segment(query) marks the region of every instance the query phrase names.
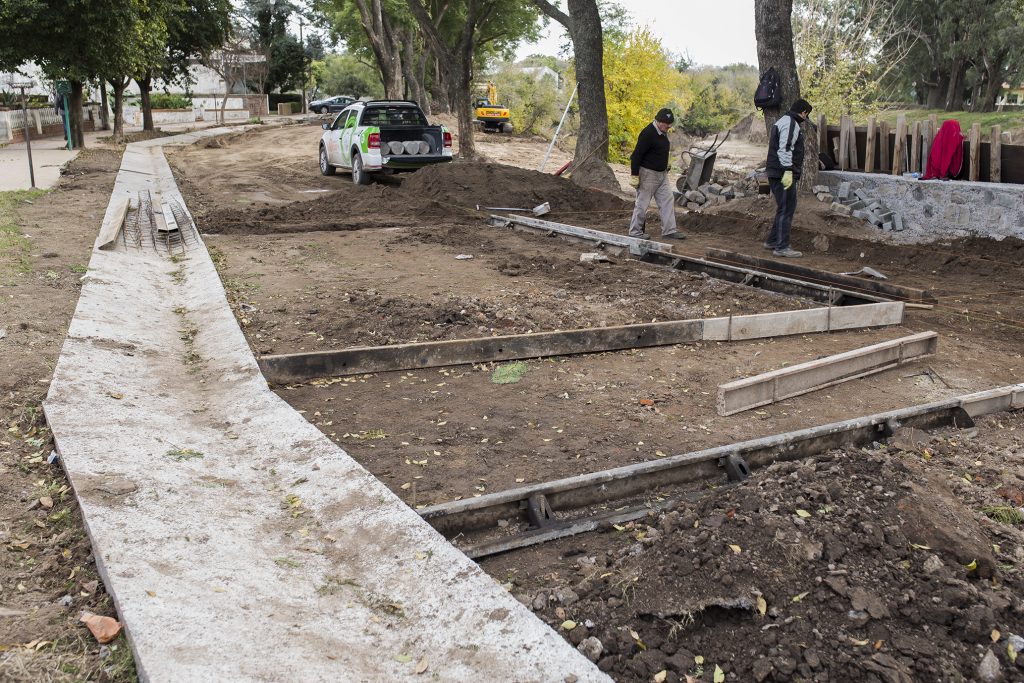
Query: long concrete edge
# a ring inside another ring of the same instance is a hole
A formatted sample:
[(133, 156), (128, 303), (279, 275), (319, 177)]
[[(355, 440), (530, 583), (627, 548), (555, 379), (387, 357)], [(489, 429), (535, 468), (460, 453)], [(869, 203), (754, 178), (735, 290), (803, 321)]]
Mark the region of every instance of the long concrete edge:
[(938, 342), (937, 332), (929, 331), (902, 337), (855, 349), (772, 371), (731, 381), (718, 386), (717, 408), (719, 415), (727, 416), (884, 371), (936, 353)]
[(421, 510), (420, 515), (429, 520), (475, 511), (503, 504), (521, 501), (538, 494), (550, 495), (588, 486), (598, 486), (612, 481), (720, 460), (731, 455), (771, 449), (787, 450), (802, 442), (856, 429), (889, 423), (897, 424), (906, 419), (923, 414), (947, 409), (960, 408), (973, 418), (993, 413), (1024, 408), (1024, 383), (1018, 383), (928, 403), (750, 440), (718, 446), (702, 450), (576, 476), (529, 485), (472, 498), (434, 505)]
[[(141, 681), (368, 681), (397, 680), (607, 681), (611, 680), (442, 537), (389, 490), (267, 387), (229, 306), (204, 244), (175, 262), (146, 250), (100, 249), (97, 244), (44, 407), (63, 464), (80, 505), (98, 568), (129, 636)], [(223, 133), (215, 129), (129, 145), (111, 198), (112, 204), (144, 188), (153, 192), (154, 206), (173, 198), (185, 206), (160, 148)]]

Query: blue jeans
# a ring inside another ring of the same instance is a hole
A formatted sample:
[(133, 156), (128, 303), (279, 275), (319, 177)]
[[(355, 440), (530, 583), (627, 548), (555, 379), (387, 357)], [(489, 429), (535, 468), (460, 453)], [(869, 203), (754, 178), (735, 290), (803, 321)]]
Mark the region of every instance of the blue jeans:
[(772, 245), (776, 249), (783, 250), (790, 247), (790, 235), (792, 220), (797, 204), (797, 181), (795, 180), (788, 190), (783, 188), (781, 179), (769, 178), (769, 187), (777, 205), (777, 210), (772, 227), (765, 244)]

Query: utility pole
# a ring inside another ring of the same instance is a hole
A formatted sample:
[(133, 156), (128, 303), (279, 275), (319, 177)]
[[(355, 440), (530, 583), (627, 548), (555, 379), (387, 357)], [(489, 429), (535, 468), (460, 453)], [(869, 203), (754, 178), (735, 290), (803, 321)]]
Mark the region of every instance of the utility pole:
[(306, 78), (306, 58), (303, 33), (304, 23), (302, 16), (300, 15), (299, 21), (300, 35), (300, 46), (302, 54), (301, 61), (302, 59), (302, 113), (307, 115)]
[(29, 121), (27, 112), (26, 89), (31, 88), (34, 84), (33, 82), (12, 83), (11, 85), (20, 90), (22, 106), (24, 126), (24, 134), (26, 143), (30, 175), (30, 179), (31, 189), (35, 189), (34, 168), (32, 157)]

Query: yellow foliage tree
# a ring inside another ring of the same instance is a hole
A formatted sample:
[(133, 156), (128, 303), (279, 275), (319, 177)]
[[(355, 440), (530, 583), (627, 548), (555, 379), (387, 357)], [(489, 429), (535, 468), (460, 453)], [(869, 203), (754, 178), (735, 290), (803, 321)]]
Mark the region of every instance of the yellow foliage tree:
[(671, 107), (678, 114), (689, 105), (682, 75), (675, 68), (658, 39), (654, 37), (647, 27), (635, 29), (619, 43), (606, 40), (604, 51), (604, 72), (610, 139), (609, 148), (609, 161), (626, 162), (640, 131), (651, 122), (660, 107)]

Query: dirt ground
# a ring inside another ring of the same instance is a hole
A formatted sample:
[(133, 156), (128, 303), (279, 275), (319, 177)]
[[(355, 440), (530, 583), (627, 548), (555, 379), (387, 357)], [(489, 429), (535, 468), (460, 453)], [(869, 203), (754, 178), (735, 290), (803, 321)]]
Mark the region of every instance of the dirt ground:
[[(640, 523), (488, 559), (481, 566), (620, 681), (716, 680), (716, 666), (727, 680), (1024, 681), (1013, 655), (1023, 646), (1022, 563), (1022, 415), (988, 417), (970, 431), (902, 435), (890, 443), (772, 466), (747, 481)], [(1021, 242), (974, 240), (913, 246), (887, 244), (879, 235), (804, 198), (796, 217), (793, 241), (809, 265), (839, 272), (870, 265), (902, 284), (928, 288), (940, 297), (935, 309), (911, 311), (902, 327), (729, 344), (715, 343), (528, 361), (518, 384), (496, 384), (491, 364), (339, 378), (280, 388), (280, 394), (414, 507), (796, 429), (1022, 380)], [(455, 163), (357, 188), (347, 176), (322, 177), (316, 166), (317, 127), (292, 126), (236, 135), (168, 155), (217, 264), (237, 316), (256, 354), (460, 338), (800, 308), (807, 302), (614, 257), (610, 263), (582, 264), (578, 256), (593, 247), (486, 226), (475, 204), (529, 207), (549, 200), (549, 219), (624, 233), (631, 207), (622, 167), (623, 196), (596, 194), (534, 171), (547, 146), (540, 140), (480, 135), (483, 157), (510, 165)], [(0, 680), (133, 680), (135, 671), (123, 639), (101, 648), (77, 620), (82, 610), (115, 615), (91, 562), (89, 545), (60, 468), (45, 463), (52, 446), (39, 411), (119, 161), (118, 152), (98, 150), (80, 156), (56, 192), (15, 197), (2, 213), (24, 238), (0, 243), (0, 366), (0, 413), (5, 431), (0, 436)], [(727, 419), (714, 412), (715, 387), (722, 382), (929, 328), (941, 333), (937, 357)], [(773, 206), (755, 196), (698, 215), (680, 211), (680, 227), (691, 236), (676, 251), (699, 256), (710, 245), (759, 255)], [(568, 158), (556, 150), (549, 171)], [(652, 211), (648, 232), (660, 232)]]
[(78, 620), (83, 611), (116, 618), (114, 608), (99, 579), (77, 505), (60, 465), (46, 462), (54, 447), (40, 408), (74, 309), (93, 243), (107, 205), (121, 154), (120, 149), (88, 149), (67, 166), (58, 188), (48, 192), (16, 192), (0, 194), (0, 426), (0, 621), (0, 681), (135, 681), (134, 663), (123, 635), (109, 645), (100, 646)]
[[(1006, 646), (1024, 630), (1018, 571), (1024, 556), (1020, 521), (1004, 509), (1020, 507), (1021, 417), (999, 415), (969, 432), (925, 434), (926, 442), (829, 453), (807, 461), (773, 466), (750, 481), (621, 531), (610, 530), (485, 560), (482, 566), (621, 681), (715, 680), (717, 665), (727, 680), (987, 681), (977, 669), (989, 647), (1004, 680), (1020, 680)], [(749, 342), (703, 344), (527, 361), (519, 383), (495, 384), (492, 364), (325, 379), (279, 389), (280, 394), (414, 508), (911, 405), (1022, 380), (1024, 327), (1018, 283), (1024, 266), (1024, 244), (970, 240), (945, 244), (897, 245), (805, 198), (796, 217), (793, 240), (808, 266), (847, 272), (868, 264), (901, 284), (929, 289), (940, 298), (934, 309), (909, 311), (903, 327)], [(183, 150), (170, 159), (217, 263), (240, 322), (257, 355), (793, 309), (810, 303), (616, 257), (609, 263), (581, 264), (587, 245), (487, 226), (476, 204), (529, 207), (550, 201), (547, 219), (624, 233), (632, 207), (625, 186), (620, 197), (591, 192), (534, 170), (543, 142), (483, 135), (477, 142), (484, 157), (511, 165), (458, 162), (356, 188), (344, 174), (324, 179), (315, 168), (316, 129), (293, 127), (230, 140), (217, 148)], [(728, 418), (715, 412), (715, 386), (726, 381), (931, 328), (941, 335), (938, 355), (925, 361)], [(748, 197), (700, 214), (680, 211), (680, 225), (690, 236), (676, 251), (700, 257), (711, 246), (758, 255), (774, 207), (766, 198)], [(260, 164), (270, 146), (281, 152), (273, 164)], [(660, 232), (652, 211), (648, 232)]]

